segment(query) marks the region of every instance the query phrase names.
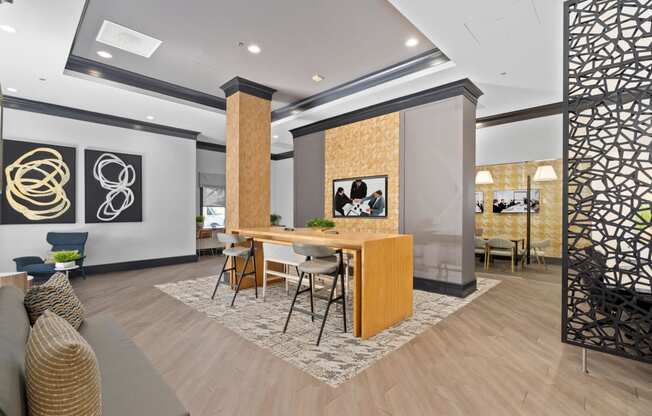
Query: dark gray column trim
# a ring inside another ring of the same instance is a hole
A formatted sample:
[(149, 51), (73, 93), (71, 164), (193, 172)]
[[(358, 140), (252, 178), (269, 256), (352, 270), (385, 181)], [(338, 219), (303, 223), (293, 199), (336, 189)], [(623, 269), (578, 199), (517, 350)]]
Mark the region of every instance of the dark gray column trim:
[(261, 98), (268, 100), (271, 100), (272, 96), (276, 91), (276, 90), (255, 82), (239, 77), (234, 77), (234, 78), (222, 85), (221, 88), (224, 91), (227, 98), (237, 92), (242, 92)]
[(390, 113), (456, 96), (463, 95), (475, 104), (480, 96), (484, 93), (467, 78), (454, 82), (381, 103), (323, 120), (290, 130), (295, 139), (308, 134), (333, 128)]
[(430, 292), (443, 294), (463, 298), (473, 293), (477, 288), (477, 283), (475, 279), (472, 281), (465, 284), (459, 284), (434, 280), (414, 276), (413, 284), (414, 290), (420, 290)]
[(116, 263), (105, 264), (85, 266), (85, 270), (87, 274), (99, 274), (142, 269), (174, 265), (193, 262), (197, 262), (197, 254), (181, 256), (132, 261)]
[(3, 105), (6, 108), (49, 115), (89, 122), (123, 128), (147, 132), (193, 140), (195, 140), (199, 132), (125, 118), (101, 113), (94, 112), (43, 102), (10, 96), (4, 96)]
[(275, 154), (272, 154), (271, 157), (272, 160), (277, 161), (292, 158), (294, 157), (294, 153), (293, 151), (289, 151), (287, 152)]
[(409, 59), (363, 76), (288, 105), (272, 112), (272, 121), (276, 121), (292, 115), (296, 111), (304, 111), (381, 84), (422, 70), (431, 67), (446, 63), (451, 60), (438, 49), (434, 48)]
[(226, 102), (224, 98), (216, 96), (149, 77), (113, 66), (74, 55), (70, 55), (66, 63), (65, 69), (71, 71), (98, 78), (127, 85), (141, 89), (199, 104), (209, 107), (224, 111), (226, 110)]
[(505, 113), (479, 118), (476, 121), (476, 128), (483, 128), (522, 121), (559, 114), (561, 114), (563, 109), (563, 103), (561, 102), (549, 104)]

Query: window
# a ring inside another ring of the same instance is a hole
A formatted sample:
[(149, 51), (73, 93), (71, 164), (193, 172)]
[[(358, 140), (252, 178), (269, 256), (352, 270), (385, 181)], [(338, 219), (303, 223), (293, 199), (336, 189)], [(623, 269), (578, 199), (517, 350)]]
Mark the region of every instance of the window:
[(225, 226), (225, 191), (224, 187), (214, 186), (201, 186), (201, 211), (204, 218), (204, 228), (221, 228)]

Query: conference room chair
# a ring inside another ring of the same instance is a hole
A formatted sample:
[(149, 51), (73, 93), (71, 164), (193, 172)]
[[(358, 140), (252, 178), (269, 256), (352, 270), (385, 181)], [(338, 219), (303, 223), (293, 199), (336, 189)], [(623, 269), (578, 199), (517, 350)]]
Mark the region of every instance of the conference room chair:
[[(332, 248), (323, 246), (294, 243), (293, 247), (295, 254), (307, 257), (307, 261), (301, 263), (298, 267), (300, 274), (298, 285), (289, 311), (283, 331), (285, 333), (294, 310), (310, 315), (312, 322), (317, 317), (322, 317), (314, 312), (314, 302), (313, 283), (315, 275), (328, 275), (333, 277), (329, 299), (323, 299), (328, 301), (325, 312), (322, 318), (322, 322), (316, 344), (318, 346), (320, 343), (331, 305), (338, 302), (342, 306), (343, 324), (343, 330), (347, 333), (346, 312), (346, 298), (345, 294), (344, 269), (343, 253), (341, 249), (336, 250)], [(295, 306), (298, 295), (309, 292), (310, 304), (310, 311), (306, 311)], [(303, 289), (302, 282), (307, 274), (309, 284), (307, 289)], [(339, 280), (340, 283), (340, 295), (336, 297), (335, 292)]]
[[(523, 251), (520, 247), (516, 248), (514, 243), (509, 240), (498, 238), (492, 238), (487, 241), (487, 257), (486, 262), (488, 270), (492, 258), (497, 257), (506, 257), (510, 258), (511, 270), (514, 273), (516, 260), (521, 256)], [(520, 261), (524, 261), (522, 257)]]
[(543, 240), (541, 241), (535, 241), (531, 242), (530, 247), (531, 251), (531, 255), (534, 255), (538, 264), (543, 264), (547, 270), (547, 265), (545, 260), (546, 250), (548, 248), (552, 245), (550, 240)]
[[(219, 233), (217, 236), (220, 242), (229, 246), (222, 251), (225, 259), (221, 272), (218, 276), (215, 288), (211, 298), (214, 299), (223, 276), (225, 272), (234, 272), (237, 279), (237, 286), (231, 302), (231, 307), (233, 307), (236, 298), (240, 290), (242, 281), (245, 277), (252, 276), (254, 283), (255, 293), (255, 297), (258, 298), (256, 275), (256, 265), (254, 240), (237, 234)], [(244, 266), (239, 274), (237, 270), (237, 258), (244, 258)], [(253, 266), (252, 271), (247, 272), (248, 263), (253, 257)], [(231, 259), (233, 266), (228, 268), (227, 265)], [(248, 242), (248, 246), (241, 246), (241, 244)]]
[(483, 261), (483, 266), (486, 271), (488, 267), (487, 260), (487, 240), (483, 239), (484, 238), (475, 237), (475, 253), (476, 255), (480, 255)]

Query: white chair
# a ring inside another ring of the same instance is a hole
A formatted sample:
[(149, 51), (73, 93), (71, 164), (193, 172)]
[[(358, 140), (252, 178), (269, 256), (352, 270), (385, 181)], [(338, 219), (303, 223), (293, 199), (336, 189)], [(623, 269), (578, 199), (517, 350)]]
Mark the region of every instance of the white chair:
[[(296, 254), (291, 246), (287, 245), (268, 243), (263, 243), (263, 255), (264, 259), (263, 264), (263, 301), (265, 299), (268, 276), (279, 277), (285, 279), (285, 283), (286, 293), (289, 293), (288, 281), (299, 282), (299, 273), (293, 274), (290, 269), (294, 268), (296, 272), (298, 266), (302, 263), (306, 261), (306, 257)], [(283, 264), (283, 271), (270, 270), (268, 267), (268, 262)]]
[(533, 241), (530, 245), (531, 255), (533, 254), (536, 259), (538, 264), (543, 264), (547, 270), (547, 265), (545, 261), (546, 249), (551, 246), (551, 240), (543, 240), (541, 241)]
[(511, 271), (515, 272), (515, 262), (523, 252), (523, 251), (520, 247), (515, 249), (515, 244), (509, 240), (497, 238), (492, 238), (487, 241), (487, 251), (486, 268), (488, 269), (491, 258), (496, 256), (503, 257), (510, 257)]

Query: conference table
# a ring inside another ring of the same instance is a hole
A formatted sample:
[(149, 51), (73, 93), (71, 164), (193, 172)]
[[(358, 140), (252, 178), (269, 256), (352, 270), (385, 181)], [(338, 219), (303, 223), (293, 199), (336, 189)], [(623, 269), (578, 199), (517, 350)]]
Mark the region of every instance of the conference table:
[(329, 229), (322, 229), (270, 227), (260, 228), (237, 228), (229, 231), (253, 238), (256, 242), (289, 245), (295, 242), (309, 244), (321, 245), (343, 250), (352, 257), (354, 285), (353, 302), (353, 334), (364, 339), (371, 337), (411, 316), (413, 312), (413, 239), (411, 235), (357, 232)]

